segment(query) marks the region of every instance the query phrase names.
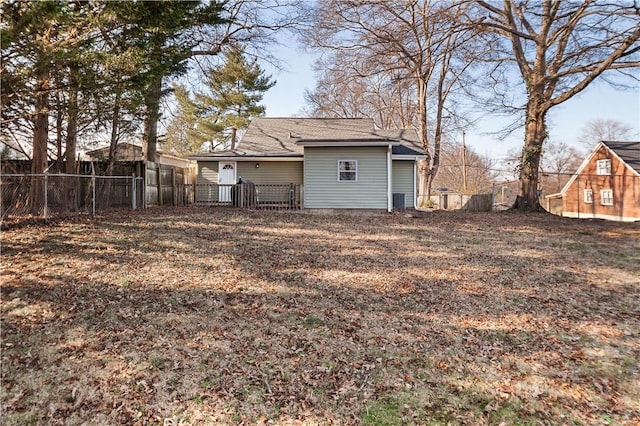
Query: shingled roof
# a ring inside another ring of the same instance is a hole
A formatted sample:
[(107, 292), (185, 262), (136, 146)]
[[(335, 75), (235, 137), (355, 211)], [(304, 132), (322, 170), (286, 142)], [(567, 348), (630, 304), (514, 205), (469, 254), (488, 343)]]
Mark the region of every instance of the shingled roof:
[(606, 146), (628, 165), (637, 172), (640, 173), (640, 142), (630, 142), (608, 141), (601, 141)]
[(324, 142), (330, 145), (334, 143), (338, 145), (345, 142), (363, 143), (374, 142), (378, 143), (387, 141), (396, 145), (392, 149), (394, 155), (423, 155), (424, 151), (415, 130), (411, 129), (381, 130), (376, 130), (373, 120), (368, 118), (297, 118), (254, 118), (234, 151), (219, 152), (211, 155), (246, 157), (302, 157), (304, 149), (303, 145), (305, 141)]

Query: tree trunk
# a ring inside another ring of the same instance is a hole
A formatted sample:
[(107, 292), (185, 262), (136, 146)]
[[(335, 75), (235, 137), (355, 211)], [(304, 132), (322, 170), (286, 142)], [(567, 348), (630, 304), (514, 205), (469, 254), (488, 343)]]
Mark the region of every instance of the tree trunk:
[(418, 206), (423, 206), (430, 198), (431, 186), (433, 179), (431, 168), (432, 157), (429, 149), (428, 132), (427, 112), (426, 108), (427, 100), (426, 83), (420, 77), (416, 77), (416, 81), (418, 88), (418, 129), (419, 137), (425, 152), (425, 159), (419, 162), (418, 166), (419, 174), (419, 187)]
[(432, 184), (435, 178), (435, 176), (427, 160), (424, 160), (424, 167), (425, 169), (423, 178), (424, 182), (423, 184), (424, 188), (424, 194), (422, 202), (419, 206), (430, 205)]
[(442, 121), (443, 103), (443, 99), (439, 97), (437, 101), (437, 107), (433, 145), (433, 155), (432, 153), (427, 186), (427, 194), (430, 200), (432, 184), (435, 179), (439, 169), (442, 135)]
[[(31, 172), (34, 174), (43, 174), (47, 168), (48, 160), (47, 152), (48, 142), (48, 110), (49, 104), (48, 100), (49, 80), (49, 67), (43, 66), (38, 72), (36, 84), (33, 147), (32, 165)], [(33, 178), (30, 193), (30, 204), (32, 214), (39, 215), (44, 204), (45, 188), (44, 189), (45, 182), (43, 178)]]
[[(56, 93), (56, 150), (57, 154), (56, 157), (56, 170), (61, 173), (64, 169), (63, 146), (63, 124), (64, 120), (63, 113), (64, 110), (60, 92), (58, 90)], [(56, 82), (57, 87), (60, 87), (61, 85), (59, 81)]]
[[(70, 77), (69, 85), (70, 89), (69, 94), (68, 119), (66, 140), (65, 163), (65, 172), (68, 174), (76, 174), (76, 155), (77, 129), (79, 109), (78, 106), (78, 84), (76, 70), (71, 69), (69, 79)], [(77, 207), (76, 202), (76, 187), (77, 179), (70, 177), (66, 177), (66, 207), (71, 211), (76, 211)]]
[[(115, 94), (114, 106), (111, 123), (111, 133), (109, 150), (107, 162), (107, 167), (105, 173), (106, 176), (112, 176), (116, 158), (117, 146), (119, 139), (120, 99), (121, 95), (119, 88)], [(100, 204), (101, 208), (106, 208), (110, 205), (111, 185), (111, 179), (105, 179), (100, 197)]]
[(154, 79), (151, 84), (145, 97), (145, 110), (144, 127), (143, 142), (144, 158), (145, 160), (155, 162), (156, 160), (157, 148), (157, 128), (159, 117), (160, 101), (162, 93), (162, 76), (158, 75)]
[(546, 110), (535, 99), (535, 95), (532, 95), (527, 105), (527, 120), (525, 128), (525, 141), (520, 166), (520, 184), (519, 189), (513, 209), (524, 211), (543, 211), (542, 207), (539, 202), (538, 195), (538, 188), (539, 170), (543, 144), (547, 136), (546, 127)]

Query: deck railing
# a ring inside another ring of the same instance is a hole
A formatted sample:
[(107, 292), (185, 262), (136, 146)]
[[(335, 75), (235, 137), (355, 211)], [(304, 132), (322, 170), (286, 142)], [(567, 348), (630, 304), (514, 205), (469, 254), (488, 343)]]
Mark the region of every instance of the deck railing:
[(207, 184), (195, 184), (195, 204), (202, 205), (224, 205), (242, 208), (269, 209), (282, 210), (300, 209), (302, 207), (303, 189), (302, 185), (298, 184), (255, 184), (251, 183), (231, 184)]

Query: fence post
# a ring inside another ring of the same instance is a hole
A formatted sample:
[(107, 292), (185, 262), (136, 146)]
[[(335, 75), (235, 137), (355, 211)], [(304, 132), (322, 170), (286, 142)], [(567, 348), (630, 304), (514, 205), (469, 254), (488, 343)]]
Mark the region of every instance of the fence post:
[(96, 177), (94, 164), (92, 161), (91, 165), (92, 173), (91, 177), (92, 187), (92, 216), (95, 216), (96, 208)]
[(299, 185), (299, 204), (298, 202), (299, 207), (297, 208), (301, 209), (304, 209), (304, 187), (303, 185)]
[(96, 208), (96, 181), (95, 174), (92, 174), (91, 180), (92, 182), (92, 215), (95, 216)]
[(162, 180), (161, 173), (161, 169), (159, 165), (156, 167), (157, 177), (157, 181), (158, 199), (157, 197), (158, 202), (158, 206), (162, 206), (163, 204), (162, 189), (162, 183), (161, 178)]
[(289, 209), (293, 209), (295, 197), (294, 183), (290, 183), (289, 188)]
[(172, 168), (171, 170), (172, 190), (172, 194), (173, 206), (177, 206), (177, 194), (176, 183), (175, 168)]
[(147, 208), (147, 186), (149, 177), (148, 172), (148, 162), (144, 162), (143, 166), (142, 175), (142, 199), (141, 197), (142, 208), (145, 209)]
[(494, 211), (495, 193), (495, 188), (496, 186), (495, 181), (492, 185), (491, 199), (490, 202), (491, 203), (489, 212), (490, 211)]
[(44, 175), (44, 204), (43, 213), (44, 219), (47, 219), (48, 215), (48, 170)]
[(132, 186), (131, 191), (132, 195), (132, 209), (135, 210), (137, 209), (137, 200), (136, 175), (134, 172), (132, 175)]

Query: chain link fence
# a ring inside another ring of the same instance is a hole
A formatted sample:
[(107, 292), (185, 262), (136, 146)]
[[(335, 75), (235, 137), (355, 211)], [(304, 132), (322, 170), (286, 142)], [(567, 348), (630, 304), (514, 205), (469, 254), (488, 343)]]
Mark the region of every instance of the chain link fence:
[(93, 214), (97, 211), (115, 208), (130, 208), (135, 209), (143, 206), (144, 200), (144, 182), (142, 177), (130, 176), (96, 176), (61, 174), (3, 174), (0, 178), (0, 213), (3, 221), (9, 218), (28, 217), (48, 218), (56, 215), (83, 212), (87, 212)]

